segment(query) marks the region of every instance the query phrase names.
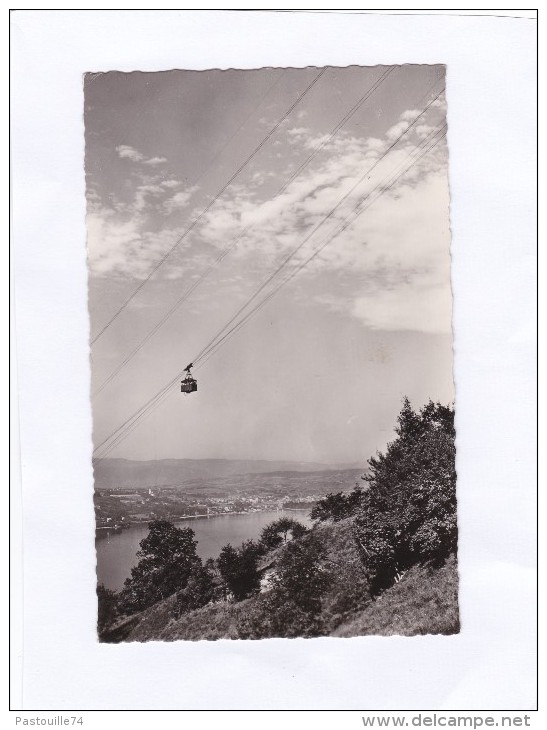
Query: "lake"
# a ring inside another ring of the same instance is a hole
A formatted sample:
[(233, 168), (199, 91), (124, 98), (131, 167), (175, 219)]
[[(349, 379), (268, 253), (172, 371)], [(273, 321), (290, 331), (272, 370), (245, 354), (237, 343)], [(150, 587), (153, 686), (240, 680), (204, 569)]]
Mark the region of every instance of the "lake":
[[(231, 514), (214, 516), (206, 518), (187, 519), (174, 523), (179, 527), (190, 527), (195, 533), (195, 538), (198, 542), (197, 549), (198, 555), (204, 560), (217, 557), (222, 547), (228, 543), (237, 546), (247, 539), (256, 539), (267, 524), (284, 516), (295, 519), (305, 524), (310, 524), (309, 512), (305, 510), (279, 510), (272, 512), (258, 512), (243, 514)], [(148, 534), (147, 524), (143, 523), (118, 532), (100, 530), (96, 541), (98, 582), (113, 590), (121, 589), (126, 578), (130, 576), (131, 569), (137, 562), (136, 554), (141, 540)]]

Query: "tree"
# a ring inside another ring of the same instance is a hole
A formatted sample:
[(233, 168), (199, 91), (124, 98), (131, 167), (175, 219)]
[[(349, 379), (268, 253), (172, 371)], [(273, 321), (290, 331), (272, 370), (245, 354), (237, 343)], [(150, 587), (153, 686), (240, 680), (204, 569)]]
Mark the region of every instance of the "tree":
[(228, 589), (233, 595), (237, 602), (246, 598), (260, 590), (260, 576), (258, 572), (258, 564), (259, 548), (253, 540), (245, 541), (237, 550), (230, 544), (223, 547), (217, 561), (220, 573)]
[(282, 517), (266, 526), (262, 531), (259, 541), (259, 546), (263, 548), (266, 552), (280, 546), (282, 544), (287, 542), (288, 534), (291, 534), (292, 539), (298, 539), (308, 532), (307, 528), (301, 523), (294, 519), (286, 517)]
[(196, 552), (197, 541), (194, 540), (195, 534), (190, 528), (177, 528), (171, 522), (163, 520), (149, 522), (149, 533), (140, 543), (140, 549), (137, 553), (140, 562), (131, 570), (131, 577), (126, 580), (121, 595), (121, 604), (126, 613), (133, 613), (144, 609), (180, 590), (184, 589), (192, 572), (201, 562)]
[(360, 502), (355, 523), (355, 535), (367, 567), (372, 588), (375, 593), (392, 584), (406, 569), (417, 563), (429, 561), (440, 564), (457, 549), (455, 448), (454, 412), (452, 408), (430, 402), (418, 413), (412, 410), (409, 400), (405, 398), (396, 429), (396, 439), (388, 445), (385, 454), (378, 454), (369, 460), (370, 472), (365, 478), (369, 485)]
[(277, 560), (270, 584), (270, 589), (256, 598), (238, 619), (238, 633), (243, 638), (289, 637), (318, 636), (324, 634), (325, 629), (321, 614), (321, 601), (331, 582), (331, 576), (324, 564), (325, 549), (320, 538), (311, 532), (300, 539), (287, 542)]
[(301, 540), (288, 543), (276, 563), (275, 571), (271, 581), (272, 588), (285, 601), (291, 601), (303, 611), (309, 614), (318, 614), (321, 609), (321, 598), (329, 586), (331, 579), (322, 562), (325, 557), (325, 549), (321, 540), (315, 533), (311, 533)]
[(335, 494), (331, 493), (327, 494), (325, 498), (319, 500), (312, 510), (310, 514), (311, 519), (315, 521), (338, 521), (345, 519), (354, 515), (360, 503), (364, 491), (357, 485), (350, 494), (345, 495), (341, 492)]
[(216, 588), (213, 573), (205, 566), (196, 564), (190, 574), (185, 588), (178, 593), (175, 614), (178, 617), (182, 614), (205, 606), (215, 598)]

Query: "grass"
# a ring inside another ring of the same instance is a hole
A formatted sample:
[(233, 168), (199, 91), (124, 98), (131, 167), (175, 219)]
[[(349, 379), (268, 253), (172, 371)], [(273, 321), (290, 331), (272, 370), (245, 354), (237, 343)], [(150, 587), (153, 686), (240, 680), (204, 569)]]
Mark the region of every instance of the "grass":
[(172, 596), (147, 610), (134, 630), (129, 635), (125, 641), (148, 641), (153, 640), (160, 641), (238, 639), (239, 635), (237, 628), (238, 618), (245, 611), (250, 599), (237, 603), (225, 603), (209, 605), (197, 610), (188, 613), (177, 619), (173, 615), (176, 598)]
[[(316, 528), (326, 547), (325, 565), (335, 578), (322, 600), (321, 634), (336, 637), (351, 637), (369, 635), (394, 635), (453, 634), (459, 631), (457, 562), (453, 556), (442, 567), (416, 566), (407, 572), (399, 582), (386, 590), (373, 601), (370, 597), (365, 574), (352, 536), (350, 519), (331, 525), (324, 524)], [(143, 612), (122, 641), (147, 641), (206, 640), (252, 638), (262, 638), (244, 629), (250, 615), (261, 616), (264, 595), (237, 603), (225, 602), (209, 605), (175, 618), (176, 597), (172, 596)]]
[(424, 566), (416, 566), (409, 570), (399, 582), (385, 591), (364, 610), (335, 629), (332, 636), (349, 637), (369, 635), (396, 635), (409, 636), (429, 634), (454, 634), (460, 631), (458, 604), (458, 576), (456, 558), (452, 555), (440, 569)]

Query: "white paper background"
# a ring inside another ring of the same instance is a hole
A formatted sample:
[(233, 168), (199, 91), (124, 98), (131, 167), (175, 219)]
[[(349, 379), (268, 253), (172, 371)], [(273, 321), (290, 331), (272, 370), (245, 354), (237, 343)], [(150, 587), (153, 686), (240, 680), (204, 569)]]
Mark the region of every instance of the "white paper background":
[[(24, 709), (338, 709), (379, 710), (532, 709), (535, 705), (535, 341), (535, 21), (511, 18), (198, 11), (22, 11), (12, 15), (13, 68), (13, 202), (22, 474), (24, 597), (23, 704)], [(275, 66), (447, 63), (457, 406), (461, 597), (462, 633), (454, 637), (378, 638), (99, 645), (95, 637), (95, 569), (84, 213), (82, 73), (89, 71), (190, 69)]]

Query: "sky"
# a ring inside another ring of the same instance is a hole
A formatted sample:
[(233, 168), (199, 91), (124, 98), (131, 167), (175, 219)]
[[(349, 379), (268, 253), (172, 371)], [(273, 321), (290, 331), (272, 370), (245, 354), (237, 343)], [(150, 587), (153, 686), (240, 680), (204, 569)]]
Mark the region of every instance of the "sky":
[(250, 316), (195, 365), (198, 393), (183, 395), (176, 381), (159, 406), (146, 415), (107, 455), (132, 459), (217, 458), (311, 461), (328, 464), (363, 463), (391, 439), (404, 395), (418, 408), (430, 399), (453, 402), (449, 207), (443, 66), (408, 65), (395, 67), (231, 70), (88, 74), (85, 80), (86, 186), (94, 441), (97, 447), (204, 349), (223, 336), (225, 324)]

